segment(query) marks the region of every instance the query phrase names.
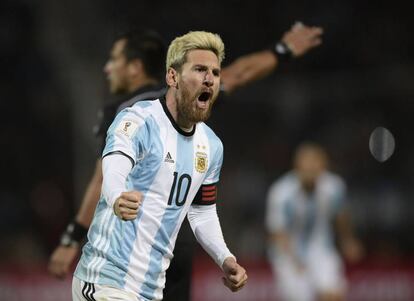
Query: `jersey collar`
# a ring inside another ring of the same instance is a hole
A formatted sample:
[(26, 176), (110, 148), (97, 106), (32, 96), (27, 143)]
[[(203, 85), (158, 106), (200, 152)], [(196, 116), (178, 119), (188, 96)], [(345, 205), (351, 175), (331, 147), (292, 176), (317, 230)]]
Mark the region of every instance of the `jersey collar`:
[(164, 94), (161, 98), (160, 96), (160, 102), (162, 105), (164, 111), (171, 123), (178, 133), (179, 133), (184, 136), (188, 136), (186, 137), (192, 136), (195, 132), (196, 128), (196, 124), (194, 124), (193, 129), (189, 132), (187, 132), (181, 129), (172, 116), (166, 104), (166, 99)]

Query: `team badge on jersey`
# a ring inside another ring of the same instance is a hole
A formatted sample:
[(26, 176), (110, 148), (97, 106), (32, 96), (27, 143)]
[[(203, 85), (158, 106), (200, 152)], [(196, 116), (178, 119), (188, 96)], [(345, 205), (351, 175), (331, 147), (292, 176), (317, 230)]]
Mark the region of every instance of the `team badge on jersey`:
[(201, 173), (202, 173), (206, 172), (208, 164), (207, 154), (203, 152), (196, 152), (195, 164), (196, 170), (197, 171)]
[(123, 120), (118, 126), (116, 130), (116, 132), (124, 135), (130, 138), (135, 132), (138, 127), (138, 125), (136, 122), (127, 120)]

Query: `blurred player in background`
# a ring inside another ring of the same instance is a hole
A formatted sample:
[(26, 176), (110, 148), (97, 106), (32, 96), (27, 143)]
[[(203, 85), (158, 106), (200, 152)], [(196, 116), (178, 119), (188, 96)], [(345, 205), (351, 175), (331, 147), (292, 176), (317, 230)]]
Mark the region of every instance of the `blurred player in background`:
[[(104, 108), (97, 135), (102, 141), (102, 147), (105, 142), (106, 132), (116, 113), (122, 109), (144, 99), (157, 98), (166, 91), (160, 85), (160, 75), (164, 69), (163, 65), (165, 52), (161, 39), (154, 33), (147, 33), (131, 32), (121, 36), (114, 42), (109, 59), (104, 69), (109, 83), (111, 93), (123, 95), (123, 100), (112, 104)], [(225, 93), (229, 93), (242, 86), (266, 76), (273, 72), (281, 62), (304, 55), (311, 49), (321, 44), (322, 29), (318, 27), (312, 27), (297, 23), (285, 33), (280, 41), (274, 43), (270, 48), (240, 57), (228, 66), (223, 68), (221, 74), (221, 90)], [(65, 277), (70, 270), (71, 265), (79, 252), (81, 243), (85, 237), (93, 216), (101, 192), (102, 176), (101, 159), (97, 158), (95, 171), (88, 185), (79, 210), (75, 218), (67, 227), (62, 236), (60, 244), (50, 257), (49, 270), (52, 275), (61, 278)], [(185, 221), (177, 240), (175, 251), (175, 255), (167, 272), (167, 280), (164, 292), (164, 300), (189, 300), (192, 265), (192, 258), (195, 242), (188, 222)]]
[(334, 246), (337, 242), (346, 260), (352, 261), (360, 259), (362, 249), (351, 228), (349, 213), (346, 208), (346, 189), (344, 181), (339, 176), (328, 171), (328, 159), (327, 154), (321, 146), (311, 143), (305, 143), (298, 148), (294, 157), (294, 169), (276, 181), (270, 188), (268, 195), (266, 217), (266, 223), (270, 238), (270, 258), (277, 285), (278, 291), (283, 301), (310, 301), (314, 300), (325, 301), (335, 301), (344, 300), (346, 284), (341, 257)]

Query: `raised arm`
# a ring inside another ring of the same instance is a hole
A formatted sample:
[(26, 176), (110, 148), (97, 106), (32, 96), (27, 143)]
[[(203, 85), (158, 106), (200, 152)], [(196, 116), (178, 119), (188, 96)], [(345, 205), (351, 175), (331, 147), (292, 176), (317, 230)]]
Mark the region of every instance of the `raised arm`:
[(315, 47), (321, 44), (323, 31), (322, 27), (307, 26), (297, 21), (290, 30), (284, 33), (281, 40), (275, 43), (268, 49), (242, 56), (226, 67), (222, 69), (221, 79), (222, 89), (227, 93), (233, 92), (234, 90), (247, 84), (265, 77), (275, 70), (281, 61), (302, 56)]

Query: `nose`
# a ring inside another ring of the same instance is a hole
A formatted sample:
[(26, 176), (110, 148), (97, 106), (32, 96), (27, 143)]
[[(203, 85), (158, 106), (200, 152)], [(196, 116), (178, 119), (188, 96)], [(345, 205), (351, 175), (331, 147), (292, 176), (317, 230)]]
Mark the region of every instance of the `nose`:
[(105, 65), (104, 66), (103, 70), (105, 74), (109, 74), (110, 70), (110, 61), (107, 61)]
[(211, 87), (214, 83), (214, 76), (212, 72), (211, 71), (207, 71), (204, 78), (203, 85), (204, 83), (207, 87)]

